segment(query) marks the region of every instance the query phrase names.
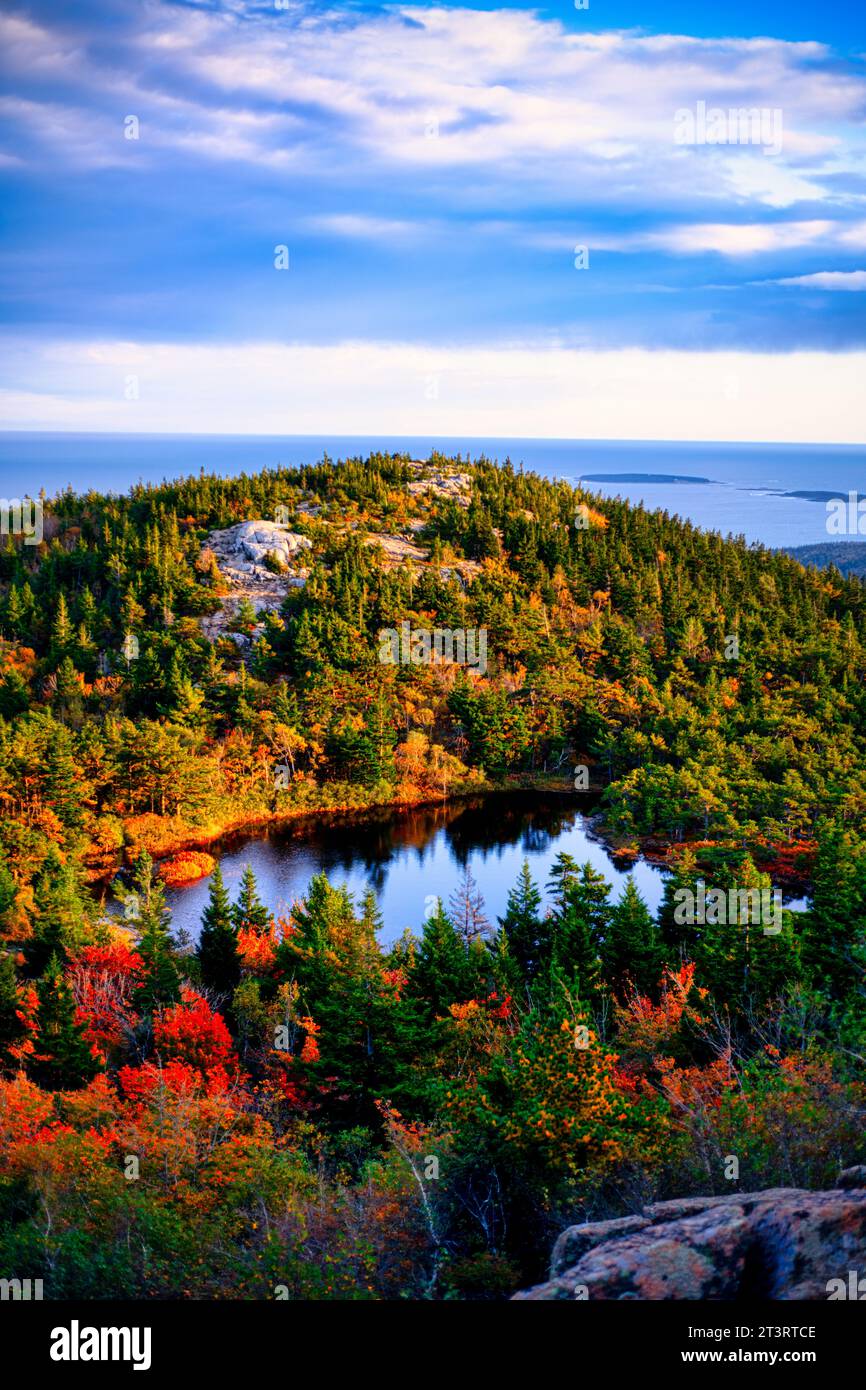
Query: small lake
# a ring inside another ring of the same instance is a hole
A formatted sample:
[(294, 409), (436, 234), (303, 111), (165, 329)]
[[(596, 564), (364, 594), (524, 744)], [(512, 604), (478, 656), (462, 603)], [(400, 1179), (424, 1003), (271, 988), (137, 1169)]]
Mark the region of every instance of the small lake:
[[(249, 863), (255, 872), (261, 898), (274, 913), (284, 911), (305, 894), (314, 874), (324, 871), (333, 885), (345, 885), (357, 904), (368, 886), (375, 891), (383, 921), (382, 940), (391, 943), (408, 927), (420, 935), (429, 901), (440, 895), (445, 904), (458, 887), (468, 864), (484, 899), (486, 915), (492, 926), (505, 911), (507, 898), (526, 858), (538, 887), (544, 892), (555, 857), (565, 850), (580, 864), (588, 861), (613, 884), (616, 899), (630, 873), (651, 911), (659, 906), (663, 889), (662, 871), (642, 860), (623, 873), (568, 797), (531, 794), (507, 794), (409, 810), (308, 818), (223, 842), (219, 855), (225, 882), (232, 899), (237, 895), (242, 872)], [(183, 928), (196, 940), (208, 894), (208, 879), (167, 893), (174, 929)]]

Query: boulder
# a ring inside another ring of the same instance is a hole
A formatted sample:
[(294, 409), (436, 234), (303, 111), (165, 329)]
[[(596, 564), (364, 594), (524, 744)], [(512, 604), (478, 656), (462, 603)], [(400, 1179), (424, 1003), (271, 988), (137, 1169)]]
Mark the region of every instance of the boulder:
[(288, 569), (298, 553), (312, 548), (312, 542), (306, 537), (274, 522), (262, 520), (256, 520), (242, 523), (221, 534), (231, 539), (230, 545), (255, 565), (264, 565), (268, 554), (275, 554)]
[(570, 1299), (713, 1300), (766, 1300), (827, 1299), (829, 1280), (847, 1279), (850, 1270), (866, 1272), (866, 1174), (862, 1168), (846, 1170), (847, 1186), (824, 1192), (782, 1188), (712, 1197), (691, 1197), (653, 1204), (629, 1217), (567, 1228), (554, 1246), (550, 1281), (515, 1295), (516, 1300), (542, 1301)]
[(642, 1229), (650, 1224), (647, 1218), (640, 1216), (631, 1216), (622, 1218), (570, 1227), (560, 1234), (554, 1246), (551, 1261), (551, 1276), (555, 1277), (574, 1266), (581, 1257), (595, 1246), (616, 1237)]
[[(241, 604), (246, 600), (262, 620), (268, 612), (278, 612), (289, 589), (304, 586), (308, 573), (302, 562), (313, 545), (310, 540), (281, 524), (264, 520), (251, 520), (210, 534), (205, 544), (214, 557), (220, 573), (230, 588), (217, 611), (201, 619), (202, 632), (211, 642), (227, 636), (236, 644), (245, 661), (250, 657), (252, 644), (247, 638), (230, 630)], [(268, 568), (265, 562), (269, 555), (276, 555), (284, 568), (280, 573)], [(254, 636), (262, 635), (259, 628)]]

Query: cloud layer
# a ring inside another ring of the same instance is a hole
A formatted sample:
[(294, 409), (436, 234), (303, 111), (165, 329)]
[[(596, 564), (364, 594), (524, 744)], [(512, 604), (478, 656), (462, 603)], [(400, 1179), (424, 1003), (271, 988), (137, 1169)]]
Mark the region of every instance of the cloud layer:
[(265, 342), (226, 346), (128, 342), (58, 343), (32, 357), (25, 343), (10, 344), (1, 372), (10, 385), (0, 393), (0, 413), (23, 428), (166, 432), (301, 434), (345, 433), (447, 436), (712, 440), (849, 443), (866, 442), (860, 402), (866, 367), (864, 350), (834, 356), (814, 351), (779, 355), (742, 352), (681, 352), (638, 349), (599, 352), (544, 346), (429, 346), (363, 341), (318, 346)]
[[(866, 77), (862, 61), (815, 42), (597, 29), (594, 9), (550, 18), (528, 8), (479, 9), (414, 4), (372, 8), (244, 1), (85, 0), (66, 13), (51, 0), (23, 0), (0, 15), (0, 42), (6, 94), (0, 101), (0, 176), (9, 217), (0, 289), (11, 341), (27, 347), (8, 401), (59, 397), (40, 384), (41, 364), (73, 342), (128, 341), (205, 353), (239, 343), (305, 344), (310, 353), (366, 341), (386, 357), (392, 343), (423, 353), (517, 352), (621, 354), (633, 349), (675, 354), (813, 352), (832, 364), (866, 343), (858, 296), (866, 262)], [(722, 132), (776, 130), (780, 145), (709, 142), (712, 113), (723, 113)], [(694, 144), (678, 143), (683, 111), (704, 113)], [(289, 273), (274, 269), (279, 246), (287, 247)], [(84, 398), (60, 391), (72, 414)]]

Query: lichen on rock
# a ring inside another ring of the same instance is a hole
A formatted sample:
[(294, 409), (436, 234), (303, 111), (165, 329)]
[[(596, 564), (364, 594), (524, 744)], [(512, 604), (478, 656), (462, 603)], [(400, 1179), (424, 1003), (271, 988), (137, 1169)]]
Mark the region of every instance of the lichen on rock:
[[(631, 1217), (571, 1227), (560, 1235), (554, 1248), (549, 1281), (514, 1295), (515, 1299), (535, 1301), (591, 1299), (787, 1301), (828, 1299), (834, 1281), (845, 1280), (851, 1270), (866, 1270), (866, 1169), (850, 1169), (841, 1175), (839, 1188), (821, 1192), (782, 1188), (718, 1197), (691, 1197), (651, 1205)], [(859, 1187), (847, 1186), (862, 1174), (864, 1180)]]

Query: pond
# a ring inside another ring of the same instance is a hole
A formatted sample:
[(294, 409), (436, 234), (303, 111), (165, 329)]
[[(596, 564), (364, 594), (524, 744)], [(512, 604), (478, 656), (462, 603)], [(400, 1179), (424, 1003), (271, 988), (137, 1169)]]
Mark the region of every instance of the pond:
[[(641, 859), (623, 873), (585, 819), (567, 797), (532, 794), (510, 794), (406, 810), (309, 818), (226, 840), (218, 853), (229, 894), (235, 898), (245, 865), (253, 866), (261, 898), (275, 914), (289, 909), (293, 901), (304, 896), (314, 874), (324, 871), (334, 885), (345, 885), (358, 904), (368, 886), (375, 891), (383, 920), (382, 941), (393, 942), (407, 926), (420, 935), (428, 904), (439, 895), (447, 906), (468, 865), (484, 898), (486, 915), (492, 926), (505, 911), (507, 897), (526, 858), (535, 881), (543, 893), (556, 855), (565, 850), (580, 864), (588, 861), (613, 884), (616, 899), (630, 873), (651, 910), (657, 909), (664, 889), (661, 870)], [(208, 894), (208, 879), (167, 893), (174, 929), (183, 928), (196, 940)]]

